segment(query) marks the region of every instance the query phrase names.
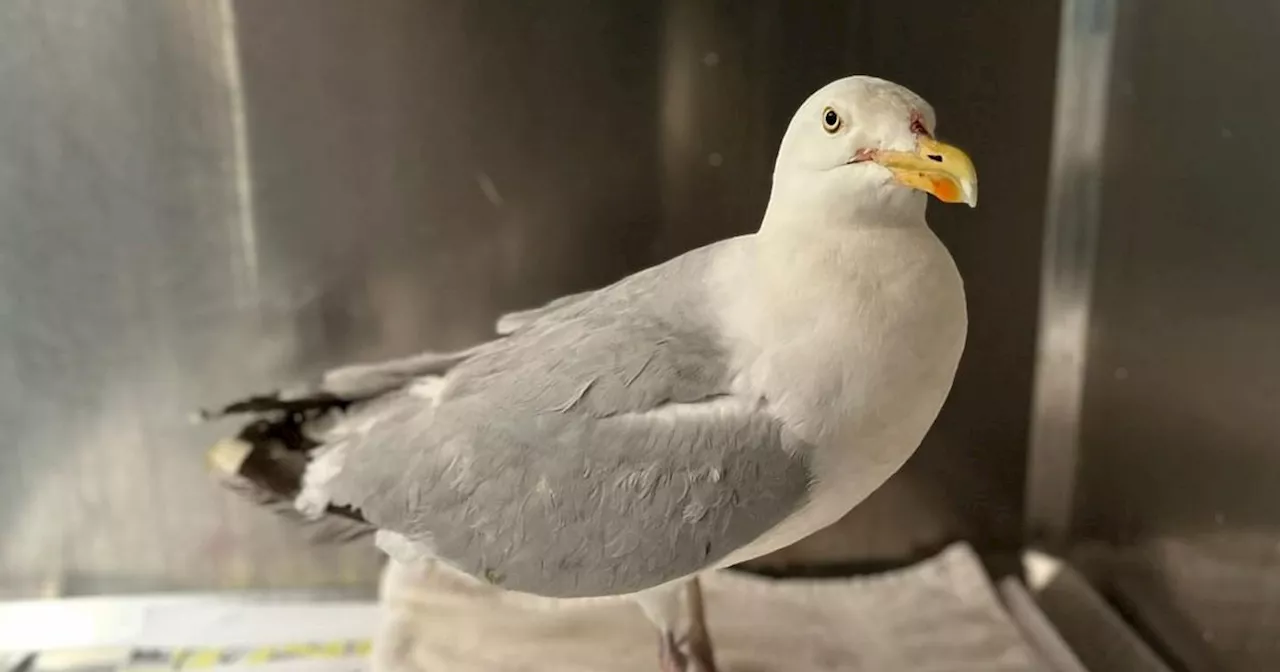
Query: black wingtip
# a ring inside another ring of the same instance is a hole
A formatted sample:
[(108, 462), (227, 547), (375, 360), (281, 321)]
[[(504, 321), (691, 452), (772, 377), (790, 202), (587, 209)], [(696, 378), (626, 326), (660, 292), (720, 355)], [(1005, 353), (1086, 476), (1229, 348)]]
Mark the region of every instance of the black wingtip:
[(245, 500), (299, 526), (314, 543), (348, 543), (372, 534), (376, 529), (366, 521), (359, 511), (351, 507), (330, 505), (324, 515), (317, 519), (311, 519), (298, 512), (293, 503), (300, 491), (310, 450), (315, 446), (304, 437), (291, 416), (273, 421), (258, 420), (246, 426), (237, 436), (218, 441), (206, 452), (206, 462), (220, 485)]
[(194, 415), (203, 421), (207, 421), (237, 415), (252, 415), (305, 413), (345, 408), (353, 402), (329, 393), (316, 393), (294, 398), (287, 398), (278, 393), (257, 395), (236, 401), (215, 410), (199, 409)]

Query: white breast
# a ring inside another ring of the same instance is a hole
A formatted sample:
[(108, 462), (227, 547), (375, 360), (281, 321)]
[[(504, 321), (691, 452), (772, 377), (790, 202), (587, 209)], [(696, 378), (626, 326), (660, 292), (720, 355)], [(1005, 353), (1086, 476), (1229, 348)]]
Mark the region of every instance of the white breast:
[(725, 560), (726, 566), (776, 550), (835, 522), (884, 483), (916, 450), (938, 413), (950, 389), (964, 344), (967, 322), (962, 281), (947, 250), (926, 226), (841, 232), (827, 239), (810, 236), (788, 248), (771, 247), (760, 254), (764, 268), (754, 268), (755, 300), (727, 311), (725, 327), (742, 347), (738, 382), (743, 393), (761, 395), (789, 427), (816, 448), (814, 463), (816, 482), (810, 503), (769, 534)]

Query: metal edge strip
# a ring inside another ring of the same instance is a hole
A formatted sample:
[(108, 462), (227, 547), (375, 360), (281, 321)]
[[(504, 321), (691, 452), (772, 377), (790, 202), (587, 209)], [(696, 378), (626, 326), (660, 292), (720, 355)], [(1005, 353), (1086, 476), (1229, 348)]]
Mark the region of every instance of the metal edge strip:
[(1041, 264), (1042, 268), (1037, 347), (1030, 426), (1026, 493), (1026, 530), (1029, 541), (1053, 546), (1065, 543), (1070, 532), (1078, 461), (1081, 413), (1100, 208), (1105, 132), (1116, 10), (1116, 0), (1062, 0), (1050, 173)]
[(1064, 559), (1033, 548), (1023, 553), (1022, 563), (1027, 580), (1023, 591), (1031, 597), (1039, 613), (1046, 617), (1054, 632), (1090, 672), (1173, 672), (1164, 660), (1098, 590), (1081, 571)]
[(998, 590), (1007, 610), (1023, 635), (1053, 672), (1094, 672), (1086, 668), (1046, 614), (1041, 610), (1025, 587), (1016, 577), (1008, 576), (999, 583)]

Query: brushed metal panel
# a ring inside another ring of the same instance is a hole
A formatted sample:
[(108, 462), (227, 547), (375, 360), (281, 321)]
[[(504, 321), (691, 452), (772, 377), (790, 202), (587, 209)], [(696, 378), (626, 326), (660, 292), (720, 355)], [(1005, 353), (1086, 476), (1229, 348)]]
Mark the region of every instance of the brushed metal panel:
[(188, 426), (186, 412), (207, 397), (280, 372), (296, 341), (280, 295), (262, 296), (261, 251), (251, 235), (251, 195), (243, 190), (242, 94), (236, 82), (232, 17), (224, 3), (48, 3), (35, 0), (4, 3), (0, 16), (0, 195), (0, 304), (4, 322), (0, 334), (0, 423), (7, 439), (0, 453), (0, 571), (6, 589), (25, 594), (60, 594), (212, 584), (234, 586), (265, 582), (321, 584), (372, 571), (376, 559), (355, 549), (312, 555), (288, 554), (297, 541), (211, 490), (196, 450), (213, 435)]
[(1114, 591), (1189, 669), (1252, 670), (1280, 668), (1280, 585), (1275, 578), (1280, 566), (1280, 348), (1280, 264), (1275, 260), (1280, 231), (1270, 197), (1280, 179), (1280, 91), (1274, 86), (1280, 75), (1280, 5), (1232, 0), (1217, 2), (1135, 0), (1118, 5), (1089, 351), (1081, 429), (1079, 486), (1074, 502), (1077, 538), (1105, 542), (1116, 562)]
[(1102, 167), (1114, 30), (1115, 3), (1111, 0), (1064, 0), (1062, 8), (1053, 137), (1053, 152), (1042, 258), (1037, 355), (1028, 460), (1026, 515), (1027, 534), (1032, 543), (1062, 546), (1069, 540), (1079, 454), (1079, 427), (1084, 388), (1102, 180)]
[(0, 29), (0, 115), (0, 299), (5, 323), (0, 335), (0, 420), (9, 441), (0, 454), (0, 580), (11, 592), (65, 594), (172, 588), (369, 584), (380, 561), (370, 548), (310, 549), (279, 523), (221, 497), (204, 474), (200, 451), (222, 428), (191, 428), (187, 411), (252, 388), (297, 380), (333, 363), (460, 343), (486, 334), (498, 311), (608, 279), (648, 262), (653, 230), (656, 116), (652, 21), (646, 6), (564, 3), (555, 14), (508, 4), (387, 2), (357, 5), (343, 2), (105, 2), (92, 3), (6, 2)]

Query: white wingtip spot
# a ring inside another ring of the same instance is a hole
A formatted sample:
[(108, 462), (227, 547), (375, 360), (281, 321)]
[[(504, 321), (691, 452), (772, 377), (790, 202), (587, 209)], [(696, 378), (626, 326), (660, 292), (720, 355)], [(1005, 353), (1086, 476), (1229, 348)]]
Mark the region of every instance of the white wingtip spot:
[(331, 448), (320, 454), (308, 464), (303, 474), (301, 490), (295, 500), (294, 505), (297, 510), (306, 516), (313, 519), (321, 517), (325, 512), (331, 501), (327, 488), (328, 483), (339, 474), (343, 466), (345, 448), (339, 445)]
[(207, 451), (206, 459), (211, 469), (220, 473), (229, 475), (238, 473), (241, 466), (252, 450), (252, 446), (243, 440), (235, 439), (225, 439), (217, 443)]

